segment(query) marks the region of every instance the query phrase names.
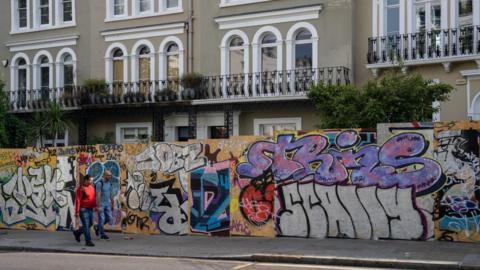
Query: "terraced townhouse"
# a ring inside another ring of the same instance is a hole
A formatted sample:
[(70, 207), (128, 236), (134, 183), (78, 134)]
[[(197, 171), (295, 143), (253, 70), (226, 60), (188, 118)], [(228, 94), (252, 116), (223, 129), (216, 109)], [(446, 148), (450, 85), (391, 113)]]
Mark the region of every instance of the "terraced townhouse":
[(471, 120), (480, 120), (480, 0), (371, 0), (363, 2), (367, 5), (357, 5), (364, 16), (361, 24), (356, 24), (356, 32), (363, 37), (363, 42), (357, 41), (355, 52), (356, 57), (366, 57), (362, 64), (358, 60), (354, 68), (356, 75), (356, 83), (364, 83), (364, 79), (381, 76), (384, 71), (400, 64), (404, 72), (414, 72), (419, 73), (435, 82), (443, 82), (454, 86), (455, 90), (452, 94), (449, 101), (443, 104), (433, 104), (440, 107), (440, 111), (432, 117), (434, 121)]
[[(89, 137), (110, 138), (110, 143), (127, 143), (150, 139), (156, 141), (185, 141), (189, 139), (222, 138), (238, 135), (271, 135), (276, 130), (288, 129), (303, 130), (315, 129), (318, 119), (307, 96), (308, 88), (319, 82), (334, 84), (360, 84), (403, 62), (404, 72), (420, 72), (427, 77), (454, 85), (457, 90), (448, 103), (440, 104), (441, 112), (432, 117), (436, 120), (480, 119), (479, 81), (480, 67), (480, 0), (165, 0), (9, 0), (2, 6), (0, 20), (0, 78), (5, 81), (12, 113), (28, 119), (37, 111), (44, 110), (48, 101), (57, 101), (67, 113), (74, 124), (56, 140), (58, 145), (87, 144)], [(203, 75), (193, 86), (181, 82), (182, 77), (194, 72)], [(84, 86), (89, 79), (103, 79), (107, 84), (100, 89)], [(51, 146), (53, 138), (45, 138), (44, 143)]]
[[(10, 0), (2, 7), (0, 19), (1, 42), (0, 57), (4, 63), (0, 71), (9, 93), (12, 112), (28, 118), (36, 111), (44, 109), (46, 101), (56, 100), (69, 114), (75, 125), (57, 139), (59, 145), (86, 144), (87, 138), (112, 136), (112, 143), (126, 143), (149, 138), (156, 141), (183, 141), (194, 138), (223, 138), (235, 135), (254, 135), (272, 134), (275, 129), (314, 129), (317, 122), (312, 105), (305, 96), (309, 86), (320, 81), (331, 83), (351, 83), (353, 3), (349, 1), (295, 0), (32, 0)], [(106, 92), (96, 98), (82, 86), (87, 79), (106, 79)], [(202, 74), (201, 84), (192, 89), (181, 83), (182, 76), (193, 72)], [(45, 143), (51, 146), (52, 138), (46, 138)]]

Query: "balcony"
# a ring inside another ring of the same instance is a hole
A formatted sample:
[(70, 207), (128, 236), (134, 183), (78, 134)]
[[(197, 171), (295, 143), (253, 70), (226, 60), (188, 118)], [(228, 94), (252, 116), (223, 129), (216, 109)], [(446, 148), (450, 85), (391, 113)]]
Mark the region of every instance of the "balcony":
[(132, 83), (118, 83), (108, 84), (99, 91), (93, 91), (81, 86), (58, 88), (44, 88), (37, 90), (20, 90), (8, 92), (10, 108), (12, 112), (32, 112), (47, 109), (50, 102), (55, 102), (64, 108), (72, 110), (90, 107), (99, 107), (123, 105), (160, 104), (168, 106), (186, 102), (194, 105), (226, 103), (258, 102), (267, 101), (308, 99), (307, 94), (310, 88), (317, 84), (339, 85), (350, 84), (350, 72), (348, 68), (342, 67), (330, 67), (314, 69), (300, 69), (289, 71), (278, 71), (231, 75), (204, 76), (201, 85), (198, 89), (183, 89), (179, 80), (149, 81), (144, 81)]
[(376, 69), (390, 67), (396, 65), (402, 61), (405, 66), (416, 65), (422, 65), (439, 63), (443, 64), (446, 71), (450, 72), (450, 64), (453, 62), (474, 60), (480, 65), (480, 26), (470, 26), (468, 27), (440, 30), (427, 31), (409, 34), (402, 34), (371, 38), (368, 39), (368, 43), (367, 68), (374, 70), (374, 75)]

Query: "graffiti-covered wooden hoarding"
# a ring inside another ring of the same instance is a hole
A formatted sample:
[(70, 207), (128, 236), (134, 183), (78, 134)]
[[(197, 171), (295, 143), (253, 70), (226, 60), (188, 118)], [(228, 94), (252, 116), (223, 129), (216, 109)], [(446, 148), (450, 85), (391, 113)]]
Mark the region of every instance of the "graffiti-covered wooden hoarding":
[(442, 166), (446, 177), (446, 181), (442, 188), (437, 192), (436, 219), (436, 236), (438, 240), (480, 242), (480, 164), (479, 153), (480, 131), (480, 122), (475, 122), (465, 121), (463, 122), (447, 122), (435, 124), (435, 158)]
[(274, 181), (277, 196), (275, 202), (275, 219), (277, 234), (283, 236), (312, 237), (340, 237), (370, 239), (427, 239), (434, 232), (425, 220), (432, 217), (427, 215), (417, 205), (416, 197), (433, 193), (442, 186), (444, 179), (440, 165), (434, 160), (424, 155), (429, 145), (427, 139), (421, 133), (409, 132), (401, 133), (390, 138), (382, 145), (362, 140), (361, 132), (357, 130), (338, 131), (333, 141), (332, 134), (321, 131), (307, 133), (285, 132), (278, 134), (274, 140), (258, 141), (251, 145), (246, 153), (246, 161), (238, 165), (237, 172), (240, 177), (252, 179), (263, 178), (266, 174)]
[(439, 123), (433, 132), (432, 126), (425, 123), (390, 124), (380, 127), (381, 133), (378, 137), (374, 130), (321, 130), (310, 132), (280, 132), (271, 138), (261, 137), (238, 137), (222, 140), (203, 140), (186, 142), (119, 145), (105, 145), (42, 149), (0, 150), (0, 227), (5, 228), (54, 230), (71, 229), (74, 221), (74, 190), (84, 175), (89, 173), (97, 184), (106, 170), (112, 171), (112, 194), (115, 199), (114, 217), (108, 229), (133, 233), (179, 235), (194, 234), (213, 236), (259, 236), (263, 237), (286, 236), (292, 237), (431, 240), (479, 241), (479, 136), (480, 124), (475, 122)]

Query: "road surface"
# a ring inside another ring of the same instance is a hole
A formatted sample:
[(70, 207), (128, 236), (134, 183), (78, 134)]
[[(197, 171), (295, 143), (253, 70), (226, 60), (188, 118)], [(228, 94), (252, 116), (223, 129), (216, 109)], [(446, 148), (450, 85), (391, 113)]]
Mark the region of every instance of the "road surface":
[(389, 269), (340, 267), (328, 266), (304, 265), (257, 263), (226, 261), (198, 260), (167, 258), (139, 257), (127, 256), (113, 256), (97, 255), (79, 254), (45, 253), (9, 252), (4, 252), (0, 254), (0, 269), (5, 270), (62, 270), (66, 269), (93, 270), (151, 270), (229, 270), (287, 270), (289, 269), (296, 270), (388, 270)]

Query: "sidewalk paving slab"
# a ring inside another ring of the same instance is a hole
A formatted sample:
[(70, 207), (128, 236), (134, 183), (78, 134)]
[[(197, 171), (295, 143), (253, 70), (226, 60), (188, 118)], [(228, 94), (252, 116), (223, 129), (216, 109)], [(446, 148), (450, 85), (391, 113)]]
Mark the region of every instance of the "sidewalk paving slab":
[(239, 237), (174, 236), (154, 235), (130, 235), (118, 233), (111, 233), (109, 241), (94, 239), (96, 247), (85, 247), (83, 243), (76, 243), (71, 232), (54, 232), (11, 230), (0, 230), (0, 250), (5, 251), (53, 252), (100, 254), (126, 256), (168, 257), (199, 259), (254, 261), (258, 262), (314, 264), (406, 269), (465, 270), (480, 269), (480, 245), (473, 243), (463, 243), (432, 241), (378, 241), (343, 239), (312, 239), (279, 237), (275, 238)]

